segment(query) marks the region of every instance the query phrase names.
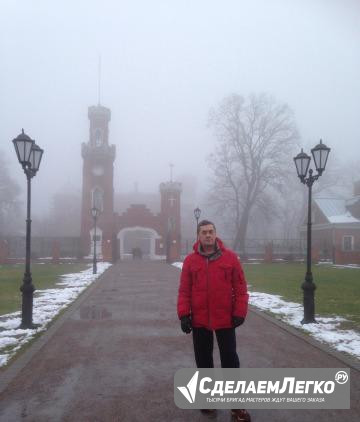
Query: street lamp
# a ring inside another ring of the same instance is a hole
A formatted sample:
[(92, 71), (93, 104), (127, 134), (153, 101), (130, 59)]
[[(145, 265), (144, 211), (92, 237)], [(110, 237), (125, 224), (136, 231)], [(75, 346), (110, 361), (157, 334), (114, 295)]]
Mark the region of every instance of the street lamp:
[(198, 224), (201, 213), (201, 211), (198, 206), (197, 208), (194, 209), (194, 216), (196, 220), (196, 238), (197, 240), (198, 230)]
[[(315, 316), (314, 292), (317, 286), (313, 283), (313, 278), (311, 270), (311, 225), (312, 227), (311, 214), (312, 188), (313, 183), (321, 176), (325, 169), (330, 150), (320, 139), (320, 143), (311, 150), (317, 172), (317, 174), (313, 175), (313, 170), (309, 168), (311, 157), (302, 151), (294, 158), (295, 165), (300, 182), (308, 186), (308, 211), (307, 234), (307, 269), (304, 282), (302, 284), (303, 293), (304, 316), (303, 320), (300, 322), (303, 324), (312, 323), (316, 323)], [(308, 170), (310, 175), (307, 177)]]
[(94, 241), (93, 248), (93, 274), (97, 274), (97, 267), (96, 248), (96, 222), (99, 215), (99, 209), (94, 206), (91, 210), (91, 212), (94, 222), (94, 228), (93, 243)]
[(36, 174), (39, 168), (42, 157), (44, 151), (27, 135), (25, 134), (22, 128), (22, 133), (19, 135), (12, 141), (14, 145), (18, 160), (22, 167), (27, 178), (27, 209), (26, 232), (26, 248), (25, 271), (22, 285), (20, 289), (22, 293), (22, 320), (20, 328), (25, 329), (32, 329), (37, 328), (40, 324), (33, 324), (32, 320), (33, 304), (33, 293), (35, 288), (32, 282), (32, 277), (30, 269), (31, 249), (31, 180)]

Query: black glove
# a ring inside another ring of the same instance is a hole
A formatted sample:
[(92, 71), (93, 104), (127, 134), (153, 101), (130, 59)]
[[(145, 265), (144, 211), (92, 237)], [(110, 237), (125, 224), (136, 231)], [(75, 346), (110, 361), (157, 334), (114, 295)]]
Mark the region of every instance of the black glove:
[(187, 316), (185, 316), (181, 317), (181, 328), (184, 333), (188, 334), (192, 331), (191, 318), (188, 314)]
[(235, 328), (243, 324), (245, 320), (245, 318), (241, 317), (233, 316), (232, 319), (233, 327), (235, 327)]

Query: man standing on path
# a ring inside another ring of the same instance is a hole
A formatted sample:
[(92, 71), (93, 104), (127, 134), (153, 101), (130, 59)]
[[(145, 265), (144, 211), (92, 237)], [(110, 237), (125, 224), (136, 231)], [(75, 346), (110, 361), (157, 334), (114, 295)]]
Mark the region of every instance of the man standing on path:
[[(220, 239), (216, 237), (216, 227), (212, 222), (203, 219), (197, 227), (198, 239), (193, 248), (194, 252), (186, 257), (183, 264), (178, 295), (177, 309), (182, 331), (189, 334), (192, 330), (195, 359), (198, 368), (213, 368), (213, 330), (215, 333), (219, 349), (222, 368), (239, 368), (240, 364), (236, 349), (236, 341), (235, 328), (243, 324), (247, 313), (248, 301), (247, 285), (241, 265), (236, 254), (225, 247)], [(235, 422), (247, 422), (251, 420), (249, 413), (245, 410), (237, 409), (231, 411)], [(217, 410), (202, 410), (202, 412), (210, 414)]]

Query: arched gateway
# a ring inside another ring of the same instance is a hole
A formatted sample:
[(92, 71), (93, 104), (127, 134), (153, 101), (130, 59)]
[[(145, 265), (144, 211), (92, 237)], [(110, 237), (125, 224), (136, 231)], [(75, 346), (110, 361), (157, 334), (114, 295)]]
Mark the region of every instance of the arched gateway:
[(151, 259), (166, 259), (171, 262), (180, 259), (181, 249), (181, 230), (180, 197), (182, 188), (180, 183), (171, 181), (159, 185), (161, 200), (160, 213), (154, 214), (143, 204), (133, 204), (121, 215), (114, 212), (113, 169), (116, 152), (115, 145), (109, 145), (109, 122), (112, 114), (108, 108), (99, 105), (89, 107), (88, 112), (90, 122), (89, 141), (82, 144), (83, 170), (81, 233), (83, 255), (88, 255), (92, 252), (93, 232), (94, 225), (91, 214), (91, 209), (94, 205), (102, 211), (97, 222), (97, 247), (98, 255), (106, 261), (112, 261), (129, 257), (133, 248), (140, 248), (144, 256)]
[(163, 259), (167, 257), (163, 255), (159, 255), (156, 246), (156, 242), (158, 239), (161, 240), (161, 236), (154, 229), (143, 227), (135, 226), (137, 227), (129, 227), (121, 229), (117, 236), (119, 243), (120, 259), (132, 258), (135, 249), (141, 250), (141, 256), (145, 258), (154, 259)]

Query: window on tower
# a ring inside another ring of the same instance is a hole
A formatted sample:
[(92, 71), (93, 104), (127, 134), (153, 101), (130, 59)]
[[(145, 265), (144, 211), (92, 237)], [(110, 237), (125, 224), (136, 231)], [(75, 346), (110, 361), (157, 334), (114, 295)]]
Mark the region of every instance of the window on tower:
[(168, 217), (168, 232), (173, 231), (175, 231), (176, 227), (176, 222), (174, 217)]
[(100, 128), (96, 128), (94, 134), (94, 136), (95, 146), (99, 147), (100, 146), (103, 144), (103, 133), (101, 129)]
[(103, 192), (100, 188), (96, 187), (92, 192), (92, 207), (94, 207), (101, 211), (103, 211)]

